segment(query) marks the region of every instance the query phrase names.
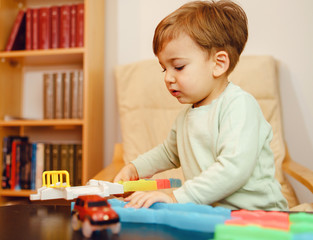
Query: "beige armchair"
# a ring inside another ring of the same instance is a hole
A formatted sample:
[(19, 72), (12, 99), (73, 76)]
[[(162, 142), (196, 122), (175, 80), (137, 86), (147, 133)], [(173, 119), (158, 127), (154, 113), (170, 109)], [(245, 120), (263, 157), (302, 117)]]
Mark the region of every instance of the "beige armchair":
[[(182, 107), (180, 103), (168, 93), (163, 81), (163, 74), (161, 68), (156, 60), (148, 60), (117, 67), (116, 72), (117, 96), (121, 124), (122, 138), (122, 143), (115, 146), (115, 151), (112, 163), (98, 174), (95, 178), (112, 181), (117, 172), (127, 163), (142, 153), (161, 143), (165, 139), (176, 116)], [(313, 203), (300, 204), (292, 187), (289, 183), (284, 173), (286, 173), (293, 177), (304, 185), (313, 193), (313, 172), (292, 160), (288, 153), (288, 150), (284, 140), (278, 78), (276, 61), (272, 57), (266, 56), (242, 56), (236, 68), (230, 77), (230, 80), (252, 94), (257, 99), (268, 122), (272, 125), (274, 136), (271, 145), (275, 157), (276, 173), (276, 177), (282, 185), (282, 192), (287, 199), (291, 210), (302, 210), (313, 211)], [(170, 170), (156, 177), (176, 177), (183, 178), (180, 169)]]

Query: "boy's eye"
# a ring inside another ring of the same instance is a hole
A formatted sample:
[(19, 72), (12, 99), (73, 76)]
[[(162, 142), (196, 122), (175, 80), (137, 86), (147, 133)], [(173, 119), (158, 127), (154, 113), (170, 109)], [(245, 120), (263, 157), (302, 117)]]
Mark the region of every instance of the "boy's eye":
[(163, 73), (167, 71), (166, 70), (165, 67), (162, 71)]
[(179, 71), (183, 69), (184, 67), (185, 66), (181, 66), (179, 67), (175, 67), (175, 69)]

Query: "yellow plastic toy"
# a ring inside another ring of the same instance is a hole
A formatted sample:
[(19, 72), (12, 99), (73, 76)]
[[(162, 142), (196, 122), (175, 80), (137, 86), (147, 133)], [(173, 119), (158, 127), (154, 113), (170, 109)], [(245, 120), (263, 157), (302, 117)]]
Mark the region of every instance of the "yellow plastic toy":
[(127, 181), (123, 182), (123, 181), (118, 182), (118, 183), (123, 185), (124, 189), (124, 192), (142, 191), (147, 191), (156, 190), (158, 189), (157, 184), (157, 182), (152, 180), (148, 180), (140, 179), (142, 180), (132, 181)]
[(57, 171), (55, 170), (53, 171), (44, 171), (42, 175), (43, 186), (51, 188), (59, 188), (63, 187), (64, 188), (66, 187), (70, 187), (69, 174), (66, 170)]

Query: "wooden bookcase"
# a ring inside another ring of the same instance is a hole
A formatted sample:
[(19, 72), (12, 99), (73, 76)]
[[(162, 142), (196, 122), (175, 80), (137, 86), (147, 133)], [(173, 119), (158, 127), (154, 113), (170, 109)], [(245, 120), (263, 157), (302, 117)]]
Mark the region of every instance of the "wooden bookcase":
[[(1, 1), (0, 8), (0, 144), (2, 149), (4, 136), (13, 135), (27, 136), (32, 140), (39, 140), (52, 139), (56, 141), (61, 141), (65, 138), (82, 143), (83, 156), (82, 163), (82, 180), (84, 184), (103, 167), (103, 138), (104, 115), (103, 111), (104, 67), (104, 17), (105, 8), (103, 0), (11, 0), (9, 1)], [(68, 66), (78, 66), (83, 69), (84, 74), (83, 119), (51, 120), (18, 120), (4, 121), (4, 116), (7, 115), (22, 117), (24, 77), (24, 68), (31, 67), (50, 68), (57, 65)], [(47, 6), (70, 4), (85, 3), (84, 42), (84, 47), (80, 48), (54, 49), (45, 50), (15, 51), (5, 52), (4, 50), (15, 19), (20, 8)], [(32, 191), (28, 190), (14, 190), (0, 189), (0, 199), (3, 203), (13, 197), (28, 197)], [(3, 156), (1, 150), (0, 159), (0, 170), (2, 175)]]

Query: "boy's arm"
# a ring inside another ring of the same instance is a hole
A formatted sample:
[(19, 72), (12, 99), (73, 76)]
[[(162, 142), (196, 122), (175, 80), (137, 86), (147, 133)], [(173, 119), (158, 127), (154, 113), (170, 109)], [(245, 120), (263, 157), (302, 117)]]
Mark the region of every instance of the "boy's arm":
[(150, 177), (157, 173), (170, 169), (174, 168), (178, 168), (180, 165), (177, 155), (176, 150), (171, 147), (171, 143), (174, 140), (170, 140), (171, 136), (170, 135), (164, 143), (157, 146), (151, 150), (141, 155), (136, 159), (130, 162), (136, 167), (138, 174), (139, 178), (143, 178)]

